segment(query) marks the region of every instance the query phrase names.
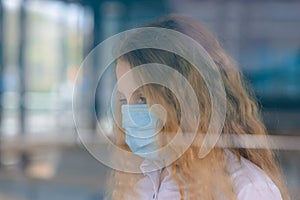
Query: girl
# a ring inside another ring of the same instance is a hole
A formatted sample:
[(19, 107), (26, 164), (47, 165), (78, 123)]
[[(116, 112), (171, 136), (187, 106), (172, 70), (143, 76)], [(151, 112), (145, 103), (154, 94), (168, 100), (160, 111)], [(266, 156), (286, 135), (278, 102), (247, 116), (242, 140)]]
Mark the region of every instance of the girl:
[[(151, 167), (151, 160), (146, 155), (147, 150), (160, 148), (169, 142), (159, 135), (171, 137), (173, 133), (177, 131), (180, 123), (181, 111), (177, 97), (167, 88), (157, 84), (148, 84), (141, 87), (130, 96), (126, 87), (135, 84), (132, 76), (132, 82), (118, 86), (120, 100), (116, 112), (122, 113), (122, 127), (117, 129), (116, 144), (128, 151), (131, 151), (140, 157), (144, 157), (146, 162), (141, 166), (142, 174), (133, 174), (114, 171), (109, 179), (110, 185), (106, 199), (167, 199), (203, 199), (207, 200), (220, 199), (256, 200), (260, 199), (285, 200), (289, 199), (279, 168), (274, 159), (273, 152), (269, 149), (265, 140), (261, 137), (259, 143), (265, 146), (260, 149), (236, 148), (226, 148), (214, 147), (206, 157), (198, 158), (199, 145), (192, 145), (173, 163), (159, 170), (149, 172), (143, 169)], [(188, 17), (175, 15), (168, 15), (150, 23), (145, 27), (156, 27), (174, 30), (189, 36), (202, 45), (219, 69), (223, 80), (226, 94), (226, 118), (221, 134), (246, 134), (263, 136), (267, 134), (266, 130), (260, 119), (256, 102), (249, 85), (244, 81), (233, 60), (227, 55), (213, 35), (200, 23)], [(211, 104), (209, 92), (203, 79), (191, 63), (179, 56), (169, 52), (157, 49), (138, 49), (125, 54), (117, 59), (116, 74), (118, 80), (129, 71), (142, 64), (157, 63), (167, 65), (182, 74), (194, 89), (199, 105), (200, 118), (195, 143), (203, 141), (201, 135), (207, 132), (211, 111)], [(163, 106), (167, 115), (166, 119), (160, 133), (145, 140), (134, 140), (132, 133), (147, 134), (148, 129), (144, 132), (139, 129), (139, 122), (143, 123), (145, 119), (140, 114), (130, 120), (138, 121), (133, 127), (126, 113), (131, 110), (145, 111), (150, 112), (151, 123), (157, 121), (157, 115), (149, 110), (150, 105), (159, 104)], [(125, 46), (134, 43), (133, 38), (129, 38), (124, 42)], [(183, 135), (189, 131), (188, 127), (181, 130)]]

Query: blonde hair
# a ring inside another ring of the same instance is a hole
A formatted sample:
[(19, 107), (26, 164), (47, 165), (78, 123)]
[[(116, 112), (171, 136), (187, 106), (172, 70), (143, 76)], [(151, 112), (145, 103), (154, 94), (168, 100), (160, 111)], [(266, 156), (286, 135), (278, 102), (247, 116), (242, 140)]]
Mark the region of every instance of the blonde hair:
[[(168, 15), (157, 20), (152, 23), (147, 25), (147, 27), (160, 27), (175, 30), (185, 34), (192, 38), (202, 45), (211, 57), (220, 70), (226, 93), (226, 106), (227, 104), (226, 117), (222, 134), (248, 134), (265, 136), (268, 133), (260, 118), (256, 101), (252, 89), (242, 76), (233, 60), (228, 56), (213, 35), (200, 23), (188, 17), (176, 15)], [(183, 180), (187, 185), (187, 194), (190, 199), (215, 199), (217, 195), (221, 194), (228, 199), (237, 199), (236, 195), (233, 190), (230, 175), (226, 170), (227, 163), (225, 157), (224, 149), (216, 147), (203, 159), (198, 159), (199, 146), (195, 145), (191, 145), (183, 155), (176, 162), (172, 164), (172, 177), (177, 182), (181, 199), (185, 197)], [(203, 79), (196, 70), (194, 66), (184, 59), (179, 56), (172, 53), (156, 49), (139, 49), (123, 55), (118, 59), (127, 62), (133, 67), (147, 63), (161, 63), (173, 68), (185, 76), (194, 89), (199, 103), (199, 109), (201, 117), (198, 128), (195, 144), (202, 141), (202, 135), (206, 133), (211, 115), (211, 103), (209, 93), (205, 83)], [(272, 180), (276, 184), (280, 191), (284, 200), (290, 199), (278, 166), (275, 161), (273, 153), (268, 146), (266, 140), (260, 139), (260, 144), (264, 145), (264, 148), (258, 149), (236, 148), (228, 148), (239, 158), (244, 157), (252, 162), (262, 169)], [(168, 89), (161, 85), (144, 85), (141, 90), (149, 100), (148, 104), (158, 103), (162, 104), (168, 113), (167, 121), (162, 132), (171, 133), (175, 133), (179, 125), (180, 114), (180, 107), (175, 95)], [(134, 186), (142, 176), (141, 174), (131, 174), (117, 171), (113, 171), (109, 179), (108, 199), (126, 199), (126, 195), (135, 195), (133, 190)], [(116, 143), (123, 148), (129, 151), (129, 149), (125, 142), (123, 130), (117, 129)], [(189, 126), (181, 131), (188, 132)], [(184, 180), (178, 177), (179, 172)]]

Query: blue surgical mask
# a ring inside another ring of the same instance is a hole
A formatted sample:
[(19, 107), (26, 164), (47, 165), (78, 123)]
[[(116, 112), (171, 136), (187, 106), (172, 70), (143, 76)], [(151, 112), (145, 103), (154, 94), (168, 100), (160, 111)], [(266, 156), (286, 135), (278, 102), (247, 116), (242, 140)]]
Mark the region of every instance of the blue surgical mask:
[(150, 159), (152, 160), (157, 158), (157, 152), (156, 152), (159, 148), (158, 141), (159, 143), (158, 136), (158, 131), (159, 116), (154, 112), (150, 109), (148, 104), (126, 104), (122, 106), (122, 126), (125, 130), (126, 134), (126, 142), (128, 146), (129, 146), (133, 153), (144, 158)]

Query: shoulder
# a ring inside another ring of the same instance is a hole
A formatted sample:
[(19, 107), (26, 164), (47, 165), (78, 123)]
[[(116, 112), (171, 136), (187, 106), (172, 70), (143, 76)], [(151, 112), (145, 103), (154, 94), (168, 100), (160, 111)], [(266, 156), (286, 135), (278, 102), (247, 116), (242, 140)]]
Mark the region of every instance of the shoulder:
[(278, 200), (282, 200), (281, 194), (278, 188), (266, 173), (260, 168), (250, 161), (244, 158), (239, 159), (232, 153), (228, 150), (225, 150), (227, 157), (227, 169), (231, 177), (233, 184), (233, 188), (237, 195), (239, 200), (247, 200), (253, 199), (260, 200), (267, 199)]
[(251, 199), (260, 200), (264, 200), (268, 199), (277, 200), (282, 200), (282, 198), (279, 190), (275, 184), (265, 184), (267, 183), (260, 181), (256, 181), (258, 182), (251, 183), (243, 186), (241, 189), (237, 194), (239, 200), (253, 200)]

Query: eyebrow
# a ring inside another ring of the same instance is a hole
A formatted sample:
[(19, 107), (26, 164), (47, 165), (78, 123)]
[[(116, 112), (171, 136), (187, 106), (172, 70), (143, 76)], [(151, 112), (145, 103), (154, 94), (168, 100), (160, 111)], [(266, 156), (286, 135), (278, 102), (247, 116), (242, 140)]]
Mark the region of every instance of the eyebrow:
[(116, 94), (119, 96), (127, 97), (123, 94), (125, 93), (123, 93), (118, 90), (117, 89)]

